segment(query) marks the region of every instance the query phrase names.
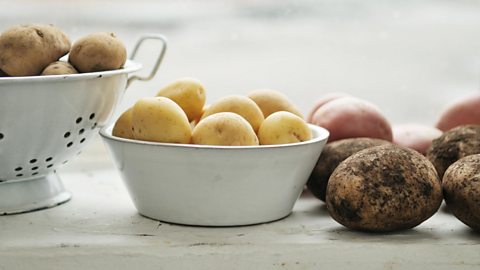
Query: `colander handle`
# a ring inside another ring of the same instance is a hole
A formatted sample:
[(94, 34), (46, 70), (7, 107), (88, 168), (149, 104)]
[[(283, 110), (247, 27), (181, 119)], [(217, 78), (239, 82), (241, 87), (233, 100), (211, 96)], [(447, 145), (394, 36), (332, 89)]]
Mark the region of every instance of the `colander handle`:
[(162, 47), (157, 59), (151, 70), (150, 74), (147, 76), (143, 77), (135, 75), (131, 77), (128, 79), (126, 87), (128, 88), (131, 83), (135, 80), (146, 81), (151, 80), (155, 75), (158, 70), (160, 65), (162, 61), (167, 48), (167, 42), (165, 37), (161, 35), (157, 34), (149, 34), (142, 36), (137, 42), (133, 50), (131, 55), (131, 59), (134, 60), (138, 50), (141, 46), (145, 40), (160, 40), (162, 44)]

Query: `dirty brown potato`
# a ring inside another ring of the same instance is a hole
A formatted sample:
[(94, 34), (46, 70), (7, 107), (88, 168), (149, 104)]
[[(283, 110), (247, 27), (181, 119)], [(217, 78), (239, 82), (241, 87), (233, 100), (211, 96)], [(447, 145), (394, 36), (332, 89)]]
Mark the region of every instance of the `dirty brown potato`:
[(392, 144), (387, 144), (366, 149), (354, 154), (342, 162), (332, 174), (328, 182), (326, 200), (328, 213), (339, 223), (351, 229), (356, 230), (376, 232), (385, 232), (413, 228), (429, 218), (438, 210), (442, 201), (441, 183), (432, 164), (421, 154), (413, 150)]
[(0, 68), (7, 74), (11, 76), (35, 76), (40, 74), (45, 67), (68, 53), (70, 49), (70, 39), (59, 29), (52, 25), (30, 24), (13, 26), (0, 35)]
[(434, 140), (427, 152), (427, 157), (435, 167), (440, 178), (441, 179), (449, 166), (458, 160), (466, 156), (480, 153), (480, 125), (467, 125), (465, 126), (460, 126), (445, 132), (442, 136)]
[(313, 195), (323, 201), (325, 201), (328, 179), (337, 166), (344, 160), (355, 153), (364, 149), (372, 147), (390, 143), (390, 142), (384, 140), (368, 138), (352, 138), (350, 139), (345, 139), (326, 144), (319, 159), (308, 180), (307, 186)]
[(452, 164), (447, 170), (443, 178), (443, 192), (446, 203), (450, 211), (461, 221), (476, 231), (480, 231), (480, 154), (465, 157)]
[(70, 63), (62, 61), (56, 61), (47, 66), (42, 72), (41, 75), (45, 76), (46, 75), (58, 75), (73, 74), (77, 74), (78, 72)]
[(102, 32), (98, 33), (94, 33), (77, 40), (72, 47), (69, 57), (69, 62), (81, 73), (102, 71), (113, 70), (122, 68), (126, 61), (127, 52), (123, 43), (118, 39), (114, 33), (107, 33)]

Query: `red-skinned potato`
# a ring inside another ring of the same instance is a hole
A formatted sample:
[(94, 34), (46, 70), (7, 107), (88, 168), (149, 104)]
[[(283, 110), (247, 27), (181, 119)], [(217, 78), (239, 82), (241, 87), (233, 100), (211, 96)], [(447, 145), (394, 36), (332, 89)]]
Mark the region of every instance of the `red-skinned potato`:
[(378, 107), (371, 103), (354, 97), (341, 97), (333, 100), (320, 107), (314, 114), (312, 118), (312, 123), (325, 128), (330, 132), (329, 142), (349, 138), (365, 137), (381, 139), (392, 142), (392, 132), (391, 125), (381, 112)]
[(465, 97), (459, 100), (448, 105), (441, 115), (436, 125), (437, 128), (443, 131), (446, 131), (461, 125), (467, 125), (471, 124), (476, 125), (480, 125), (480, 94), (476, 92), (476, 94)]
[(393, 133), (393, 143), (402, 146), (415, 150), (425, 155), (433, 140), (441, 136), (443, 132), (434, 127), (418, 124), (399, 124), (392, 127)]
[(311, 110), (308, 115), (306, 120), (308, 123), (312, 123), (312, 119), (315, 112), (321, 107), (327, 103), (338, 98), (344, 97), (348, 97), (349, 95), (344, 93), (338, 92), (333, 92), (325, 95), (318, 100), (316, 102)]

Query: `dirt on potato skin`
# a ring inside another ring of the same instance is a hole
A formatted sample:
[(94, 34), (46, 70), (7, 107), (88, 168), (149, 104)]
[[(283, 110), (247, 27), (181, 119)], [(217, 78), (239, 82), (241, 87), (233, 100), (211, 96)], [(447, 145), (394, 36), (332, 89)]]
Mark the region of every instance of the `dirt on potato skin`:
[(328, 183), (326, 200), (328, 213), (339, 223), (351, 229), (363, 231), (378, 232), (386, 232), (413, 228), (432, 216), (439, 208), (443, 198), (441, 188), (441, 183), (433, 166), (424, 156), (413, 150), (390, 144), (370, 148), (357, 152), (342, 162), (331, 175)]
[(480, 153), (480, 125), (466, 125), (464, 126), (460, 126), (445, 132), (442, 136), (434, 140), (427, 152), (427, 157), (434, 166), (441, 180), (448, 167), (461, 158), (471, 155)]
[(338, 165), (344, 160), (355, 153), (368, 148), (385, 144), (389, 144), (390, 142), (380, 139), (368, 138), (363, 137), (361, 138), (353, 138), (336, 141), (326, 144), (318, 161), (312, 172), (307, 183), (308, 188), (314, 196), (325, 202), (328, 179)]
[(450, 211), (461, 221), (468, 226), (477, 231), (480, 231), (480, 154), (468, 156), (459, 160), (450, 166), (445, 173), (442, 184), (445, 201)]

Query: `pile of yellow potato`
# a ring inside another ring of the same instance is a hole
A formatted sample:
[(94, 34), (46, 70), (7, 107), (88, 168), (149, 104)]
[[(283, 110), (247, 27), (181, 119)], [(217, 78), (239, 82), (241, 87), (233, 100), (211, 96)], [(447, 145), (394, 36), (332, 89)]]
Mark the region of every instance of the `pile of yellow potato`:
[(312, 136), (311, 131), (298, 109), (289, 101), (287, 97), (279, 92), (271, 90), (258, 90), (251, 92), (248, 96), (232, 95), (220, 99), (210, 105), (205, 106), (206, 95), (204, 86), (197, 80), (189, 78), (184, 78), (169, 84), (159, 91), (156, 97), (147, 97), (139, 100), (119, 117), (115, 124), (112, 132), (114, 136), (130, 139), (155, 142), (209, 145), (242, 146), (281, 144), (295, 143), (310, 140)]

